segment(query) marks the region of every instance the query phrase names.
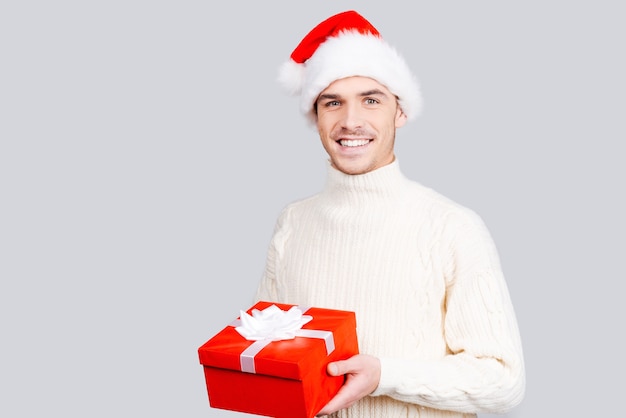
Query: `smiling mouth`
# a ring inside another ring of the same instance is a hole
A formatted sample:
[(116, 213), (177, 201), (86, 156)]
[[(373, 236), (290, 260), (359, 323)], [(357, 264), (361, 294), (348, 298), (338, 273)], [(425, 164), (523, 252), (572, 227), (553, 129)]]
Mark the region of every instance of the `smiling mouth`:
[(339, 139), (341, 140), (337, 141), (341, 146), (346, 147), (358, 147), (366, 145), (372, 140), (369, 139)]

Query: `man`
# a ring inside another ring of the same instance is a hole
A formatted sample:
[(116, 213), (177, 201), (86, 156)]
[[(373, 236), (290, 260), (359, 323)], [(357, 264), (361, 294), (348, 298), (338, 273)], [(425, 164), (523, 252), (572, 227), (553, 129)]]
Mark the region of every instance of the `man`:
[(381, 38), (377, 30), (357, 12), (349, 11), (331, 17), (314, 28), (293, 51), (290, 61), (281, 68), (280, 80), (292, 93), (301, 95), (301, 109), (311, 123), (315, 123), (323, 146), (329, 156), (327, 185), (319, 194), (288, 205), (279, 217), (268, 252), (266, 269), (257, 292), (256, 299), (348, 310), (356, 312), (360, 354), (328, 365), (328, 374), (346, 376), (344, 387), (318, 415), (334, 414), (339, 417), (472, 417), (479, 412), (501, 413), (515, 407), (524, 396), (525, 380), (522, 347), (514, 311), (492, 239), (478, 215), (402, 175), (394, 151), (395, 131), (419, 113), (421, 106), (419, 87), (402, 57)]

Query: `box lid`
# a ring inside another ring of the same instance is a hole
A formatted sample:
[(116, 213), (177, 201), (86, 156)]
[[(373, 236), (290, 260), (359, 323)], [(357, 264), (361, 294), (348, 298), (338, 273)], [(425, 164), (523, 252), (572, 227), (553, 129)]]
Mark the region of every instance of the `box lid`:
[[(296, 337), (291, 340), (274, 341), (265, 346), (254, 358), (255, 373), (291, 379), (301, 380), (313, 370), (319, 369), (321, 363), (324, 367), (328, 362), (347, 357), (346, 353), (356, 354), (356, 321), (354, 312), (313, 307), (306, 310), (306, 315), (310, 315), (314, 318), (301, 328), (333, 332), (334, 351), (328, 354), (325, 340), (320, 338)], [(241, 371), (241, 355), (254, 341), (247, 340), (237, 332), (234, 326), (228, 325), (198, 349), (200, 363), (205, 366)], [(289, 310), (293, 305), (262, 301), (257, 303), (248, 310), (249, 314), (254, 309), (262, 310), (272, 305), (276, 305), (283, 310)]]

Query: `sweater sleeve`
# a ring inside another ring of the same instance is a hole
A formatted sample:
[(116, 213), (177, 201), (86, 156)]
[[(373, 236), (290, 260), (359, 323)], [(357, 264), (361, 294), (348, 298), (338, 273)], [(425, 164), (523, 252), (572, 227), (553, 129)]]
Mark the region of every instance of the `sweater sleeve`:
[(448, 354), (430, 361), (395, 358), (381, 358), (381, 378), (378, 386), (372, 396), (386, 395), (399, 400), (435, 408), (470, 413), (500, 413), (508, 411), (521, 402), (525, 389), (525, 376), (521, 340), (510, 296), (500, 267), (497, 253), (492, 239), (479, 216), (471, 213), (451, 217), (444, 228), (441, 251), (441, 256), (446, 283), (446, 293), (443, 310), (444, 320), (444, 335)]
[(256, 291), (255, 300), (278, 301), (277, 276), (277, 272), (283, 239), (285, 232), (286, 219), (288, 212), (286, 208), (280, 215), (277, 220), (269, 246), (267, 251), (265, 267), (264, 271)]

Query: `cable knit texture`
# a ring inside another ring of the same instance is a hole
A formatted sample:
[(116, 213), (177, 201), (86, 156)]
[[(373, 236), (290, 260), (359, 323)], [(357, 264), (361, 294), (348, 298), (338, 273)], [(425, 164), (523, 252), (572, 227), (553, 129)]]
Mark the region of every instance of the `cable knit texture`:
[(482, 221), (474, 212), (403, 176), (397, 161), (364, 175), (347, 175), (329, 166), (327, 184), (320, 194), (289, 204), (280, 215), (269, 248), (265, 272), (256, 295), (256, 299), (355, 311), (360, 351), (381, 358), (382, 379), (374, 393), (333, 416), (358, 418), (379, 417), (472, 417), (479, 412), (502, 413), (517, 405), (524, 395), (525, 381), (522, 348), (514, 312), (493, 241)]

